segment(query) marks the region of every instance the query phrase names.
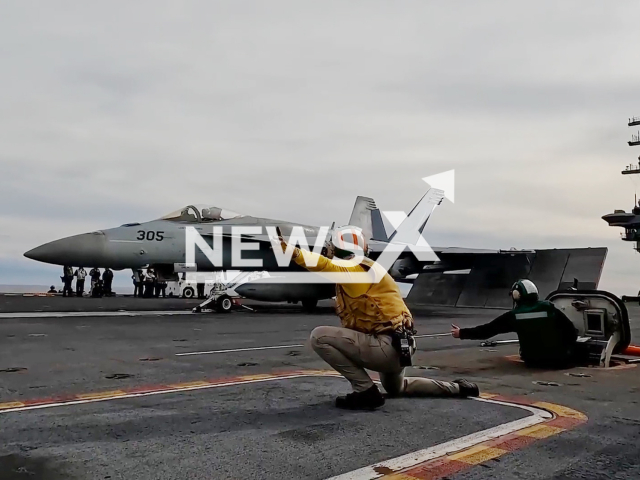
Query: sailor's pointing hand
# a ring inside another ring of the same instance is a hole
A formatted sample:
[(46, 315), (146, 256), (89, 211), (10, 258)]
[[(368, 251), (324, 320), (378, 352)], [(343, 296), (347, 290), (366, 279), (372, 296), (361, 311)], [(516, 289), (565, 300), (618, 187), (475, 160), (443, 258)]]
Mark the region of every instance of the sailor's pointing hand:
[(460, 338), (460, 328), (457, 326), (453, 324), (450, 326), (452, 327), (451, 332), (452, 337), (456, 338)]
[(287, 244), (283, 237), (280, 227), (276, 227), (277, 239), (279, 241), (283, 252), (285, 252), (287, 247)]

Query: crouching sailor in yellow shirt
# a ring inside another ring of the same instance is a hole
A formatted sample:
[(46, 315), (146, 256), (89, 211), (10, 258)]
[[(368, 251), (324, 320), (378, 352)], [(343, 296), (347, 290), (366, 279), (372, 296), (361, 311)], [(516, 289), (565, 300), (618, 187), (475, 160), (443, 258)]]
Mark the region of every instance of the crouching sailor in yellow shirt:
[[(349, 381), (354, 392), (336, 399), (336, 407), (357, 410), (372, 410), (385, 404), (385, 399), (364, 369), (379, 372), (381, 382), (389, 397), (400, 396), (432, 397), (437, 396), (459, 397), (479, 396), (478, 386), (463, 379), (447, 382), (420, 377), (405, 377), (401, 359), (398, 333), (415, 333), (412, 315), (403, 300), (400, 290), (388, 273), (377, 263), (362, 254), (367, 251), (366, 243), (362, 235), (355, 230), (339, 229), (333, 237), (337, 245), (330, 243), (326, 257), (295, 247), (292, 258), (296, 263), (310, 271), (321, 274), (340, 274), (336, 283), (336, 311), (343, 327), (321, 326), (314, 329), (310, 337), (311, 346), (320, 357)], [(409, 357), (415, 353), (415, 342), (410, 336)], [(288, 245), (280, 235), (279, 239), (284, 252)], [(364, 275), (364, 282), (359, 282)]]

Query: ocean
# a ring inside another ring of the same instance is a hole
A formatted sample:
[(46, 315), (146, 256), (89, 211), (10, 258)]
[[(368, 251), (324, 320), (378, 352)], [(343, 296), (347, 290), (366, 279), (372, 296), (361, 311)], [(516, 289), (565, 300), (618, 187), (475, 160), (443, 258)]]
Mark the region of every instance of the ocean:
[[(5, 294), (10, 293), (16, 294), (33, 293), (46, 293), (49, 289), (51, 285), (10, 285), (0, 284), (0, 292)], [(116, 294), (133, 294), (133, 286), (129, 287), (120, 287), (115, 284), (112, 288)], [(85, 293), (90, 287), (90, 283), (88, 280), (85, 284)], [(56, 289), (61, 290), (62, 285), (54, 285)], [(75, 281), (74, 283), (74, 289), (75, 287)]]

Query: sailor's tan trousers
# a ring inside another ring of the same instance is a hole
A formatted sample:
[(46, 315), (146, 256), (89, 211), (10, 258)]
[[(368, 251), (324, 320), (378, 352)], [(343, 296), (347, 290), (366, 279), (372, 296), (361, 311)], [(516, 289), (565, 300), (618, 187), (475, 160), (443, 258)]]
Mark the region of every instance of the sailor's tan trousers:
[(373, 386), (373, 382), (365, 369), (379, 372), (382, 385), (388, 394), (392, 395), (413, 396), (455, 396), (459, 394), (459, 386), (454, 383), (439, 381), (422, 377), (404, 377), (404, 368), (400, 366), (399, 354), (392, 345), (392, 338), (388, 335), (375, 335), (363, 333), (350, 329), (328, 326), (323, 326), (313, 329), (310, 338), (311, 346), (320, 357), (348, 380), (356, 392), (362, 392)]

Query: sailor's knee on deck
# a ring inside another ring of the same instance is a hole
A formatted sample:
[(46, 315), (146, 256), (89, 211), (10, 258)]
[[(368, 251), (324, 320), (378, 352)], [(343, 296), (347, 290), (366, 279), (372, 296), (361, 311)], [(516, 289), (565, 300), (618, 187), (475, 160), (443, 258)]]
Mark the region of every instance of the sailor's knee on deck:
[(406, 381), (401, 372), (399, 373), (381, 373), (380, 378), (382, 385), (384, 389), (389, 395), (394, 396), (399, 396), (404, 393)]
[(325, 326), (319, 326), (312, 331), (310, 335), (310, 341), (312, 348), (316, 351), (321, 347), (323, 343), (323, 339), (330, 335), (332, 328)]

